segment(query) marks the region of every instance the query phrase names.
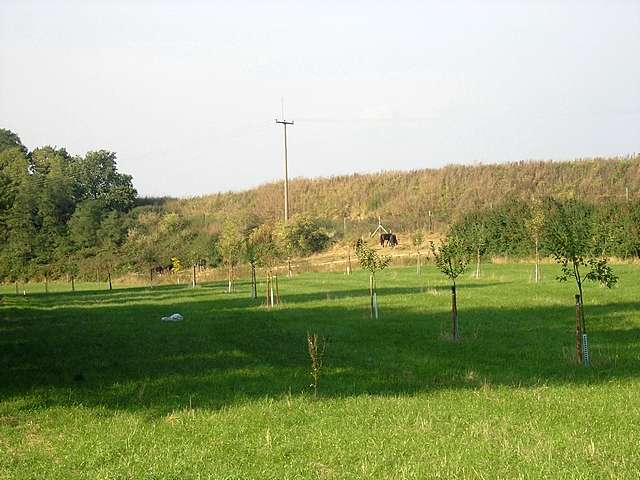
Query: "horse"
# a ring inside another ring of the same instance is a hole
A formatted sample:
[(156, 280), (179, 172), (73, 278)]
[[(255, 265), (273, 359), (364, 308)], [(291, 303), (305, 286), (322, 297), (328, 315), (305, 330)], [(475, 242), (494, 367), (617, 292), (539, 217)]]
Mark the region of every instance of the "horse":
[(173, 266), (174, 265), (170, 264), (165, 266), (161, 265), (158, 265), (154, 267), (151, 268), (152, 272), (158, 274), (171, 273), (173, 269)]
[(398, 245), (398, 242), (397, 237), (394, 233), (388, 232), (390, 233), (382, 233), (380, 236), (380, 245), (383, 247), (387, 246), (394, 247)]

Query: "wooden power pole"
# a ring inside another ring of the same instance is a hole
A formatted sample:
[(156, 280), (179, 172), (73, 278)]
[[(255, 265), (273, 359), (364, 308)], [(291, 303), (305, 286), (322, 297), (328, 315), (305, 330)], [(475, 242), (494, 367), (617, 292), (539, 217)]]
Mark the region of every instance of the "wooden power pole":
[(275, 120), (277, 124), (282, 124), (284, 128), (284, 174), (285, 172), (284, 181), (284, 218), (286, 224), (288, 222), (289, 214), (288, 182), (288, 167), (287, 144), (287, 125), (292, 125), (295, 123), (292, 121), (286, 121), (283, 117), (283, 120), (281, 121), (277, 119)]

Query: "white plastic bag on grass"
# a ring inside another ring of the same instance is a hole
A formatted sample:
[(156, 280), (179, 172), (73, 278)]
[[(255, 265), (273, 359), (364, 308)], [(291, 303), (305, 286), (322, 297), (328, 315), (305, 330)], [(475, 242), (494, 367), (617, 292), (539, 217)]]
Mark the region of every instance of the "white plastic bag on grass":
[(183, 320), (183, 316), (182, 315), (178, 313), (175, 313), (167, 317), (162, 317), (161, 320), (164, 321), (169, 321), (173, 322), (177, 321), (181, 321)]

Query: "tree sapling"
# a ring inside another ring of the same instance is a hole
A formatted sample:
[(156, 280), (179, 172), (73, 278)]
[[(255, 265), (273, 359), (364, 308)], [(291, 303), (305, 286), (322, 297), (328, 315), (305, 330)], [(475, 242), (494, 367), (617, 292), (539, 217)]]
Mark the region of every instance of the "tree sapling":
[(469, 250), (460, 238), (456, 236), (451, 235), (443, 240), (438, 249), (432, 241), (431, 244), (431, 249), (435, 263), (439, 270), (450, 279), (451, 283), (452, 307), (451, 315), (452, 321), (452, 339), (455, 341), (459, 340), (459, 330), (457, 314), (456, 278), (464, 272), (469, 262)]

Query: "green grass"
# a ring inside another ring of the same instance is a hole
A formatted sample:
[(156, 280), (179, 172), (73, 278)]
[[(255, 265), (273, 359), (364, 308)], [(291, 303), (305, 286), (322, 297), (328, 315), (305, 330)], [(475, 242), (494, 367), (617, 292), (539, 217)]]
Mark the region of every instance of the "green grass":
[[(593, 367), (587, 369), (574, 364), (574, 285), (554, 282), (555, 267), (545, 266), (546, 281), (538, 285), (530, 283), (530, 265), (487, 265), (480, 281), (466, 276), (459, 284), (458, 302), (462, 341), (449, 341), (449, 291), (442, 277), (430, 266), (418, 277), (412, 269), (393, 269), (378, 275), (380, 320), (369, 319), (366, 274), (302, 274), (292, 279), (280, 278), (282, 306), (270, 310), (249, 300), (249, 284), (241, 283), (236, 294), (225, 294), (223, 284), (207, 284), (194, 289), (183, 286), (105, 290), (104, 286), (74, 293), (62, 292), (64, 285), (53, 285), (51, 294), (12, 295), (13, 286), (2, 287), (0, 310), (0, 479), (132, 479), (455, 478), (640, 478), (640, 271), (634, 266), (616, 266), (621, 283), (612, 291), (590, 284), (584, 293)], [(313, 398), (305, 332), (324, 335), (327, 346), (318, 400)], [(176, 312), (184, 314), (184, 323), (163, 323), (159, 317)]]

